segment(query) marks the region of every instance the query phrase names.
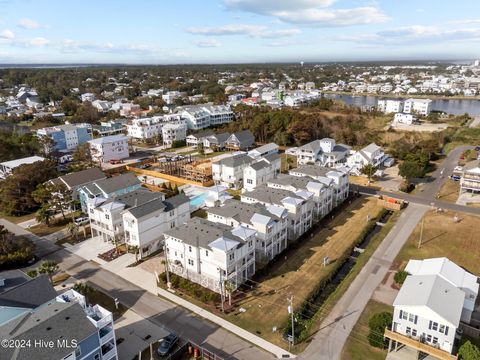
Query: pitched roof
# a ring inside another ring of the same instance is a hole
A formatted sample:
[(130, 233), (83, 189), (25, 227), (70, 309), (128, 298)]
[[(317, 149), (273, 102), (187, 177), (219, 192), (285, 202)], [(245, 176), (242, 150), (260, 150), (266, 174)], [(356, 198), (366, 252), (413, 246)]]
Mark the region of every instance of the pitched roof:
[(295, 202), (304, 200), (296, 196), (292, 191), (276, 188), (271, 188), (264, 184), (259, 186), (258, 186), (252, 191), (246, 192), (241, 195), (243, 197), (247, 197), (255, 199), (260, 202), (282, 206), (284, 200), (291, 201), (288, 199), (293, 199)]
[[(47, 342), (52, 341), (56, 344), (57, 340), (65, 340), (69, 343), (73, 340), (81, 341), (97, 332), (96, 328), (91, 321), (89, 321), (82, 307), (77, 303), (62, 303), (53, 301), (46, 305), (27, 313), (7, 323), (0, 327), (0, 337), (3, 339), (19, 339), (31, 340), (40, 339)], [(6, 358), (14, 358), (20, 360), (53, 359), (61, 359), (74, 351), (70, 348), (60, 346), (48, 347), (32, 347), (34, 346), (17, 349), (11, 348), (1, 350)]]
[(250, 167), (257, 171), (262, 169), (270, 167), (270, 165), (267, 161), (263, 160), (259, 161), (250, 165)]
[(116, 196), (111, 197), (105, 200), (100, 206), (102, 208), (108, 208), (113, 207), (117, 204), (121, 204), (125, 205), (124, 208), (131, 208), (139, 206), (151, 201), (159, 198), (162, 199), (164, 195), (158, 192), (151, 192), (150, 190), (143, 188), (139, 188), (139, 189), (123, 194)]
[(239, 222), (244, 223), (250, 223), (255, 215), (262, 215), (270, 218), (276, 221), (280, 218), (274, 213), (269, 211), (268, 208), (261, 204), (257, 203), (253, 204), (249, 203), (244, 203), (237, 200), (232, 199), (225, 201), (223, 205), (207, 209), (207, 212), (213, 214), (228, 218), (233, 218)]
[(239, 142), (240, 142), (240, 146), (243, 147), (247, 147), (251, 145), (255, 142), (255, 138), (251, 131), (249, 130), (244, 130), (231, 134), (231, 138), (234, 135)]
[(458, 327), (460, 320), (462, 310), (465, 296), (464, 292), (459, 289), (438, 275), (412, 275), (407, 277), (392, 305), (396, 306), (425, 307), (429, 309), (443, 319)]
[(215, 163), (225, 166), (231, 167), (235, 167), (243, 165), (247, 165), (253, 162), (254, 161), (251, 157), (244, 153), (240, 154), (234, 155), (223, 159)]
[(133, 207), (128, 210), (129, 213), (137, 219), (159, 210), (165, 211), (169, 211), (176, 208), (184, 203), (189, 202), (189, 198), (183, 194), (179, 194), (166, 200), (162, 200), (162, 196)]
[(46, 159), (45, 158), (37, 156), (30, 156), (32, 157), (27, 157), (9, 161), (3, 162), (0, 163), (0, 165), (2, 165), (9, 168), (13, 168), (26, 164), (31, 164), (39, 161), (43, 161)]
[(249, 153), (257, 153), (262, 154), (273, 151), (278, 150), (279, 146), (277, 144), (273, 143), (268, 143), (264, 145), (251, 150), (250, 151)]
[(141, 184), (140, 180), (132, 173), (127, 173), (115, 176), (110, 178), (99, 180), (94, 183), (94, 186), (98, 187), (102, 191), (108, 194), (115, 192), (122, 189)]
[(114, 135), (110, 136), (102, 137), (95, 139), (87, 141), (92, 144), (99, 144), (110, 143), (118, 141), (128, 140), (128, 137), (124, 135)]
[(5, 291), (0, 294), (0, 306), (31, 308), (35, 308), (55, 298), (57, 294), (50, 283), (49, 279), (47, 275), (41, 275), (29, 280)]
[(105, 174), (98, 168), (94, 167), (80, 171), (71, 173), (61, 176), (58, 178), (66, 184), (70, 188), (84, 184), (94, 181), (104, 179), (106, 178)]

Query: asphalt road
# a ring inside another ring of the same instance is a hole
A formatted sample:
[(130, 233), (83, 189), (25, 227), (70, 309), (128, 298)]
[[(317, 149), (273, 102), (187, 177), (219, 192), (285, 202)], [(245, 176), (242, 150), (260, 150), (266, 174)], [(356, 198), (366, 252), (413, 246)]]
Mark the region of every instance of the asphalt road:
[[(436, 197), (441, 187), (456, 166), (461, 154), (472, 146), (463, 146), (452, 150), (442, 164), (431, 176), (428, 182), (422, 186), (422, 190), (415, 195), (394, 193), (375, 190), (371, 188), (354, 185), (351, 186), (352, 190), (368, 195), (387, 195), (405, 200), (409, 202), (407, 209), (405, 209), (397, 222), (376, 250), (367, 263), (354, 280), (348, 289), (322, 323), (319, 330), (307, 348), (298, 358), (312, 360), (335, 360), (341, 357), (342, 351), (351, 331), (374, 292), (386, 275), (392, 263), (427, 210), (429, 206), (439, 207), (450, 210), (480, 215), (480, 209), (457, 205), (437, 200)], [(366, 341), (366, 339), (355, 339), (352, 341)], [(367, 353), (364, 358), (368, 358)]]
[(80, 280), (88, 281), (135, 312), (142, 317), (158, 326), (174, 332), (183, 338), (191, 340), (206, 347), (225, 360), (230, 359), (262, 360), (273, 359), (272, 355), (258, 348), (215, 324), (197, 316), (182, 308), (162, 299), (150, 293), (134, 284), (111, 272), (103, 269), (95, 263), (86, 260), (43, 238), (30, 233), (19, 226), (0, 218), (0, 223), (13, 233), (26, 236), (36, 243), (37, 247), (36, 255), (42, 258), (55, 260), (63, 270)]

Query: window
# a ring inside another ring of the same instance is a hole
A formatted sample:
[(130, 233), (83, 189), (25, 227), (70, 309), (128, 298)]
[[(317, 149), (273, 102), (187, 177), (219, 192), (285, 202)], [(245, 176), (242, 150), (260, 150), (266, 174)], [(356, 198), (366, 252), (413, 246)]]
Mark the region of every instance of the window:
[(408, 314), (409, 316), (408, 312), (402, 311), (404, 312), (400, 314), (400, 315), (402, 319), (407, 320), (408, 318)]
[(440, 325), (439, 328), (439, 332), (441, 333), (445, 333), (445, 325)]
[(189, 252), (192, 252), (192, 248), (190, 245), (188, 248)]
[(251, 179), (247, 179), (247, 184), (253, 184), (253, 180)]
[(427, 335), (426, 341), (430, 343), (432, 340), (432, 336), (431, 335)]
[(234, 253), (233, 253), (229, 255), (229, 259), (232, 260), (234, 260)]
[(194, 261), (192, 259), (188, 259), (188, 264), (192, 266), (194, 266)]
[(110, 219), (110, 216), (107, 214), (105, 214), (105, 218), (108, 219)]
[(437, 344), (438, 342), (438, 338), (437, 337), (433, 337), (433, 341), (432, 342), (433, 344)]
[(208, 257), (209, 253), (207, 249), (205, 252), (205, 256)]
[(412, 336), (415, 337), (417, 336), (417, 331), (418, 330), (414, 329), (412, 331)]
[(434, 322), (432, 322), (432, 327), (431, 329), (435, 331), (439, 330), (438, 329), (438, 323)]
[(406, 334), (409, 335), (411, 334), (411, 328), (410, 327), (406, 327)]
[(414, 322), (415, 316), (414, 314), (410, 313), (409, 314), (409, 320), (410, 322)]

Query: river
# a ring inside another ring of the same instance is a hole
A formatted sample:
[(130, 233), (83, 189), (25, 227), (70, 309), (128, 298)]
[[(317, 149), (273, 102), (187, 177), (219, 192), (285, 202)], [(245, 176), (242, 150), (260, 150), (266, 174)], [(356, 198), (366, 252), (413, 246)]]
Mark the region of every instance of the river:
[[(450, 114), (459, 115), (467, 113), (471, 115), (480, 115), (480, 99), (432, 99), (432, 110), (437, 111), (441, 111)], [(348, 105), (352, 105), (360, 107), (363, 106), (377, 106), (377, 100), (383, 98), (394, 98), (396, 97), (378, 96), (358, 96), (339, 94), (324, 94), (324, 97), (342, 101)]]

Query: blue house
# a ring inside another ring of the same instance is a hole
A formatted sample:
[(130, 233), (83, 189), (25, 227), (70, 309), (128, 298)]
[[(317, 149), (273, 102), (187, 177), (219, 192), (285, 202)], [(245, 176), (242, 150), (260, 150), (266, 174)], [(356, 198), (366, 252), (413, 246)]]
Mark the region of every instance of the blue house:
[(109, 178), (98, 180), (81, 187), (78, 190), (79, 197), (82, 209), (83, 212), (87, 212), (87, 200), (89, 199), (93, 200), (97, 198), (107, 199), (116, 196), (128, 193), (138, 189), (142, 186), (141, 181), (132, 173), (127, 173)]
[(84, 126), (73, 125), (71, 124), (64, 125), (44, 128), (37, 130), (37, 136), (47, 136), (51, 138), (54, 142), (54, 146), (53, 150), (60, 151), (70, 151), (75, 150), (78, 146), (83, 144), (92, 139), (88, 128)]

